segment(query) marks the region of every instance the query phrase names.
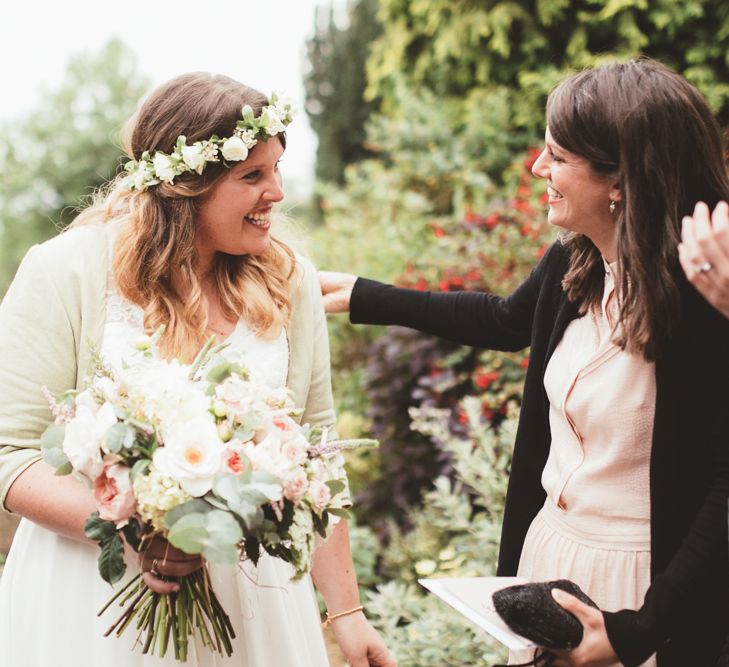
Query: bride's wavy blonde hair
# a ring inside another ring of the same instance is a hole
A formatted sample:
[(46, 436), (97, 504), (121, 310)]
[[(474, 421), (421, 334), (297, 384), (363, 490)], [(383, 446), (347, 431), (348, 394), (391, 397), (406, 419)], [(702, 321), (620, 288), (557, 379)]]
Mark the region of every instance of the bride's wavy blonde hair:
[[(144, 191), (131, 191), (121, 186), (121, 177), (112, 183), (74, 221), (73, 226), (99, 221), (120, 223), (121, 230), (115, 244), (113, 268), (117, 288), (123, 297), (143, 308), (145, 330), (152, 333), (162, 324), (166, 329), (160, 342), (164, 355), (191, 360), (207, 338), (208, 318), (206, 303), (196, 272), (196, 216), (199, 205), (228, 170), (221, 163), (207, 163), (202, 175), (187, 173), (176, 176), (172, 184), (163, 182)], [(153, 91), (126, 125), (123, 140), (126, 153), (138, 161), (144, 151), (171, 153), (179, 135), (185, 135), (188, 144), (216, 135), (220, 137), (232, 136), (243, 105), (249, 104), (257, 116), (268, 101), (264, 95), (228, 77), (203, 73), (194, 73), (177, 77)], [(289, 319), (291, 309), (289, 283), (295, 267), (293, 251), (280, 240), (273, 238), (269, 248), (261, 255), (234, 256), (221, 253), (216, 254), (212, 275), (226, 319), (236, 321), (241, 318), (261, 335), (276, 336)], [(285, 148), (285, 134), (269, 140), (280, 140)]]

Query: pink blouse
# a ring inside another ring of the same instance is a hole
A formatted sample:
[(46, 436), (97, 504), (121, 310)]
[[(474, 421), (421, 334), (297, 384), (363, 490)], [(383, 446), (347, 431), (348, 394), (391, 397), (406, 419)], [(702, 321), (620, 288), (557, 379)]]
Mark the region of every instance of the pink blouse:
[(606, 272), (604, 293), (600, 309), (594, 309), (569, 325), (546, 368), (544, 383), (550, 404), (551, 449), (542, 476), (542, 483), (548, 497), (574, 528), (589, 534), (619, 542), (650, 543), (649, 466), (656, 397), (655, 366), (639, 355), (623, 351), (612, 342), (618, 307), (613, 273), (616, 266), (605, 264)]

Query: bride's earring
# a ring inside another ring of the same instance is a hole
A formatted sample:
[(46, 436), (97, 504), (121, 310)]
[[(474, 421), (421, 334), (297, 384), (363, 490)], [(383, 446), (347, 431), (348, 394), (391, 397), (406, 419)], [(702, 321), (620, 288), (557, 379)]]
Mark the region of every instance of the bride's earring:
[(614, 200), (610, 200), (609, 209), (610, 213), (613, 214), (615, 213), (616, 207), (616, 203)]

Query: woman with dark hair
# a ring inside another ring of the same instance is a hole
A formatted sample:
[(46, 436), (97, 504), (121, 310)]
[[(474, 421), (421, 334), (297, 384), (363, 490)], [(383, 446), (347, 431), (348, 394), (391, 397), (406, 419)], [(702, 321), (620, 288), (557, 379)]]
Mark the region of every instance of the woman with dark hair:
[[(84, 521), (96, 508), (92, 491), (73, 476), (60, 477), (40, 458), (39, 437), (52, 418), (40, 387), (55, 395), (85, 386), (96, 354), (112, 366), (120, 364), (139, 337), (165, 328), (159, 343), (163, 356), (191, 361), (212, 334), (229, 345), (222, 353), (244, 361), (255, 382), (288, 390), (305, 423), (326, 428), (334, 423), (326, 323), (315, 271), (309, 261), (293, 252), (272, 229), (283, 193), (278, 165), (284, 151), (289, 108), (228, 77), (194, 73), (175, 78), (152, 92), (129, 123), (125, 146), (130, 159), (124, 171), (74, 222), (71, 229), (28, 251), (0, 309), (0, 505), (22, 516), (0, 583), (0, 653), (3, 663), (15, 667), (135, 667), (177, 664), (171, 648), (164, 659), (143, 655), (132, 627), (120, 639), (103, 637), (113, 620), (96, 614), (113, 593), (97, 573), (97, 547), (84, 536)], [(224, 658), (198, 644), (189, 659), (199, 667), (309, 667), (329, 664), (311, 579), (323, 596), (336, 641), (352, 667), (394, 667), (395, 662), (362, 612), (345, 521), (341, 520), (314, 552), (311, 574), (293, 582), (290, 565), (263, 552), (257, 564), (209, 565), (209, 578), (235, 629), (232, 658)], [(172, 547), (157, 536), (138, 554), (129, 550), (127, 558), (132, 576), (142, 572), (146, 585), (157, 593), (172, 594), (181, 587), (176, 579), (204, 567), (200, 559)], [(161, 473), (156, 494), (183, 493), (174, 479)]]
[(729, 391), (729, 324), (699, 296), (683, 276), (677, 259), (681, 220), (699, 199), (713, 204), (729, 196), (719, 128), (700, 93), (682, 77), (648, 58), (585, 70), (566, 79), (548, 97), (545, 147), (533, 167), (534, 176), (545, 178), (549, 202), (548, 220), (564, 232), (520, 287), (509, 297), (467, 292), (433, 293), (404, 290), (343, 274), (320, 275), (329, 312), (351, 311), (352, 323), (401, 324), (468, 345), (504, 350), (531, 349), (504, 517), (498, 573), (541, 581), (563, 578), (574, 580), (599, 606), (600, 612), (565, 594), (553, 593), (559, 603), (577, 616), (586, 629), (582, 643), (571, 652), (561, 652), (555, 665), (715, 665), (729, 627), (729, 569), (727, 561), (727, 495), (729, 488), (729, 414), (724, 405)]

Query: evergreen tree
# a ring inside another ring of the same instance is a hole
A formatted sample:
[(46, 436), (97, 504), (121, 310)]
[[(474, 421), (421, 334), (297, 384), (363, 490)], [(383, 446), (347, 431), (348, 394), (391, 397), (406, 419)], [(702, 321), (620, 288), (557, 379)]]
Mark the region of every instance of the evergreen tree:
[(317, 32), (307, 45), (310, 68), (305, 78), (306, 110), (319, 141), (316, 174), (319, 180), (342, 183), (345, 166), (366, 158), (368, 152), (365, 143), (365, 122), (376, 107), (376, 101), (365, 102), (363, 94), (366, 87), (365, 66), (370, 44), (381, 32), (376, 16), (378, 0), (356, 0), (348, 5), (348, 26), (338, 27), (334, 19), (334, 8), (317, 9)]

